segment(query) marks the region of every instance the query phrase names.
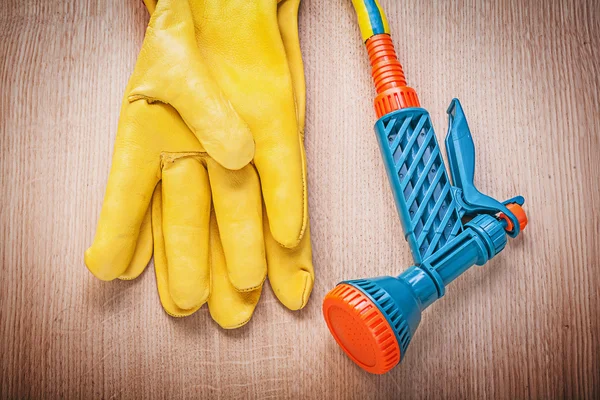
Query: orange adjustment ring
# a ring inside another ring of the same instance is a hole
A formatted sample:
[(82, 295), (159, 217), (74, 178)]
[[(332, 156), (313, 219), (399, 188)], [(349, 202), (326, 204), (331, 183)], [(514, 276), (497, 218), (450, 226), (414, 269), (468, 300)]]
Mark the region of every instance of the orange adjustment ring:
[(326, 295), (323, 304), (323, 313), (328, 327), (338, 344), (351, 359), (362, 368), (368, 372), (376, 374), (384, 374), (400, 362), (400, 349), (394, 331), (378, 307), (361, 291), (349, 284), (340, 284)]
[[(506, 206), (516, 217), (519, 222), (521, 232), (527, 226), (528, 220), (527, 216), (525, 212), (521, 206), (515, 203), (511, 203)], [(507, 222), (506, 231), (511, 232), (514, 227), (513, 223), (509, 217), (503, 213), (499, 213), (498, 217), (503, 220)]]

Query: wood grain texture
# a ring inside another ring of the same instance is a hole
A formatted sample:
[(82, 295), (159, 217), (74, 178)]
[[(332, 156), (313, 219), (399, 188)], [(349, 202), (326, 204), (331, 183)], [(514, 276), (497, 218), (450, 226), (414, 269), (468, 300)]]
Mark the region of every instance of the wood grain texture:
[(484, 268), (474, 268), (449, 287), (446, 297), (428, 310), (402, 365), (383, 377), (363, 373), (337, 348), (322, 319), (320, 308), (323, 295), (341, 279), (396, 274), (411, 264), (372, 130), (374, 116), (368, 64), (349, 0), (304, 0), (301, 9), (301, 39), (305, 58), (308, 96), (306, 139), (316, 282), (309, 306), (295, 314), (284, 309), (267, 288), (251, 323), (237, 331), (225, 332), (212, 323), (206, 307), (191, 317), (179, 320), (168, 317), (160, 307), (151, 268), (137, 281), (103, 283), (94, 278), (83, 265), (83, 251), (92, 241), (109, 168), (122, 93), (139, 51), (148, 17), (140, 1), (4, 0), (0, 20), (0, 398), (150, 398), (259, 399), (536, 398), (600, 398), (600, 4), (593, 0), (404, 1), (382, 0), (407, 76), (431, 114), (440, 140), (446, 127), (445, 110), (452, 96), (461, 98), (474, 134), (477, 153), (477, 186), (498, 198), (524, 194), (530, 223), (524, 234)]

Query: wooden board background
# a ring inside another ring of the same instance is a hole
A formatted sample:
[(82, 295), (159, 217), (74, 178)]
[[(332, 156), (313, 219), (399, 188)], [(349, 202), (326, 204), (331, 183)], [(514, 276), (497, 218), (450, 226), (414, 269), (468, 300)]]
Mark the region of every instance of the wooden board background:
[(563, 398), (600, 398), (600, 80), (600, 4), (593, 0), (508, 0), (488, 1), (382, 0), (408, 77), (432, 115), (440, 140), (446, 131), (445, 109), (453, 96), (461, 98), (477, 143), (477, 186), (500, 199), (524, 194), (530, 223), (525, 233), (484, 268), (475, 268), (450, 287), (445, 298), (428, 310), (403, 364), (385, 376), (370, 376), (348, 361), (328, 333), (319, 311), (324, 294), (341, 279), (396, 274), (411, 264), (372, 130), (374, 118), (368, 65), (349, 0), (303, 0), (300, 25), (308, 88), (307, 147), (316, 282), (310, 303), (301, 313), (288, 312), (267, 288), (251, 324), (228, 333), (214, 325), (205, 307), (189, 319), (168, 318), (159, 305), (151, 268), (137, 281), (104, 283), (93, 278), (83, 265), (83, 252), (93, 237), (109, 168), (121, 97), (141, 44), (148, 16), (139, 1), (3, 0), (0, 18), (0, 261), (0, 398), (179, 398), (232, 399)]

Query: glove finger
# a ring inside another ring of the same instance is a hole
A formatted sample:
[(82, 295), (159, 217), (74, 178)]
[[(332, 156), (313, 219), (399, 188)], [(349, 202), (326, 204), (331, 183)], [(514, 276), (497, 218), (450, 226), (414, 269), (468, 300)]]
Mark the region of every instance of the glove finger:
[(267, 268), (264, 244), (262, 217), (262, 204), (260, 184), (256, 171), (252, 165), (248, 165), (242, 169), (235, 171), (228, 170), (212, 160), (207, 160), (207, 164), (215, 213), (219, 228), (221, 242), (225, 258), (229, 280), (238, 291), (250, 291), (262, 286), (267, 274)]
[(314, 272), (312, 260), (312, 252), (310, 238), (310, 227), (308, 223), (306, 231), (297, 247), (290, 249), (281, 247), (274, 239), (268, 230), (268, 225), (265, 221), (265, 240), (268, 268), (268, 278), (274, 293), (283, 305), (292, 310), (298, 310), (304, 307), (307, 303), (313, 287), (314, 279)]
[(140, 228), (140, 233), (136, 244), (135, 251), (131, 263), (123, 274), (118, 278), (122, 280), (132, 280), (138, 277), (145, 269), (149, 263), (153, 253), (153, 242), (151, 216), (151, 205), (145, 214), (144, 219)]
[[(304, 145), (304, 136), (306, 105), (306, 93), (304, 69), (301, 52), (298, 27), (298, 13), (300, 0), (280, 0), (278, 3), (277, 15), (279, 28), (283, 44), (287, 59), (292, 82), (297, 120), (298, 130), (300, 137), (300, 146), (302, 166), (303, 186), (303, 223), (308, 224), (308, 212), (306, 195), (307, 191), (306, 174), (306, 161)], [(285, 237), (280, 237), (280, 234), (272, 233), (279, 243), (284, 243)], [(277, 232), (277, 224), (271, 222), (271, 232)], [(301, 231), (300, 241), (303, 237)]]
[(307, 206), (306, 167), (292, 99), (290, 99), (288, 110), (281, 110), (279, 114), (283, 118), (267, 119), (255, 125), (251, 125), (256, 135), (256, 149), (254, 162), (259, 173), (264, 201), (269, 218), (271, 231), (275, 239), (284, 246), (292, 248), (296, 246), (303, 236), (307, 220)]
[[(303, 155), (302, 143), (297, 122), (293, 97), (290, 93), (289, 98), (283, 100), (274, 108), (277, 118), (262, 118), (254, 123), (249, 122), (255, 135), (256, 147), (254, 162), (259, 173), (264, 201), (270, 222), (270, 228), (275, 239), (285, 247), (293, 248), (297, 245), (303, 236), (307, 220), (307, 205), (306, 170), (305, 159)], [(274, 88), (275, 91), (283, 91), (283, 88)], [(291, 79), (288, 90), (291, 94)]]
[(162, 218), (163, 214), (162, 205), (162, 184), (160, 183), (156, 187), (152, 200), (152, 228), (154, 240), (154, 262), (157, 285), (160, 301), (165, 311), (170, 315), (174, 317), (182, 317), (189, 316), (200, 308), (201, 304), (189, 309), (183, 309), (177, 306), (170, 295), (169, 286), (169, 280), (168, 267), (162, 225)]
[(281, 0), (278, 4), (278, 23), (291, 75), (296, 107), (298, 127), (302, 138), (304, 138), (305, 115), (306, 105), (306, 93), (304, 69), (301, 53), (298, 25), (298, 13), (300, 0)]
[(96, 233), (92, 245), (85, 252), (85, 263), (89, 270), (98, 278), (104, 280), (112, 280), (122, 275), (131, 263), (136, 247), (142, 222), (150, 204), (152, 193), (158, 181), (160, 166), (159, 160), (155, 155), (148, 151), (146, 143), (141, 143), (136, 139), (144, 137), (138, 134), (139, 124), (136, 120), (136, 109), (128, 108), (126, 103), (122, 108), (112, 164)]
[(245, 292), (239, 292), (229, 281), (225, 257), (221, 243), (218, 225), (216, 219), (213, 214), (210, 224), (211, 266), (211, 280), (212, 284), (210, 296), (208, 300), (208, 305), (211, 316), (223, 329), (234, 329), (245, 325), (251, 318), (260, 297), (262, 286), (254, 290)]
[(130, 83), (129, 101), (144, 100), (151, 102), (159, 101), (173, 106), (207, 151), (217, 162), (230, 169), (242, 168), (252, 160), (254, 153), (254, 141), (248, 125), (242, 120), (212, 76), (200, 54), (197, 45), (193, 19), (188, 1), (174, 0), (161, 0), (152, 14), (143, 44)]
[(191, 309), (205, 303), (208, 297), (210, 288), (209, 263), (209, 224), (211, 201), (210, 189), (207, 172), (197, 156), (189, 154), (163, 154), (162, 159), (163, 168), (162, 173), (162, 203), (163, 207), (162, 222), (165, 251), (168, 266), (169, 290), (171, 297), (177, 306), (184, 309)]

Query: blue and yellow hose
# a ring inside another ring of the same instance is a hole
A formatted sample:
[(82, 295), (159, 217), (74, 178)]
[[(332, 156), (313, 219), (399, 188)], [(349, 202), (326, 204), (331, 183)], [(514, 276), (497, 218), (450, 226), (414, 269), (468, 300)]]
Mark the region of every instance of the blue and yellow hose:
[(356, 12), (363, 41), (365, 42), (373, 36), (380, 34), (389, 34), (390, 32), (388, 22), (386, 16), (377, 0), (352, 0), (353, 5)]

